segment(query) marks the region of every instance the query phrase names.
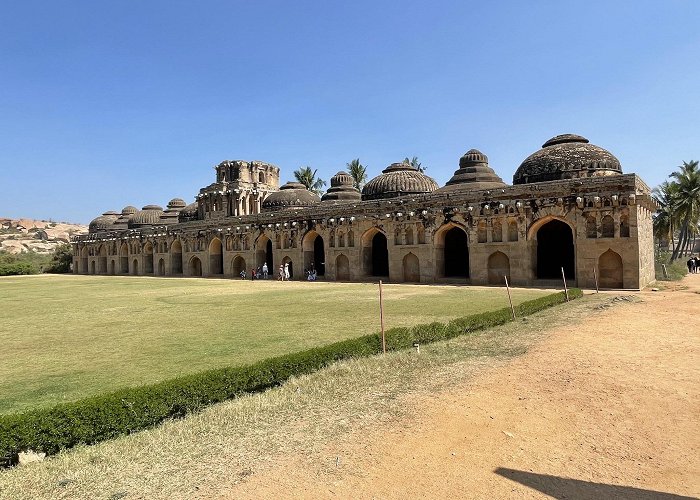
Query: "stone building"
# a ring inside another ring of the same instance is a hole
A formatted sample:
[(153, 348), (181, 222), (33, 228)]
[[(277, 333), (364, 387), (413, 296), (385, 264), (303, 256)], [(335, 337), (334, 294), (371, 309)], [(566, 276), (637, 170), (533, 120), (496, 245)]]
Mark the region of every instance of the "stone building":
[(562, 270), (571, 286), (594, 287), (596, 274), (602, 288), (640, 289), (654, 280), (652, 217), (656, 207), (648, 186), (635, 174), (624, 174), (616, 157), (580, 136), (567, 134), (554, 137), (522, 162), (513, 176), (513, 185), (507, 185), (489, 166), (487, 156), (473, 149), (459, 159), (459, 167), (444, 187), (439, 187), (433, 179), (403, 163), (392, 164), (365, 185), (361, 193), (353, 187), (353, 179), (342, 170), (332, 177), (330, 189), (320, 198), (294, 181), (279, 187), (279, 168), (264, 162), (224, 161), (216, 167), (216, 182), (200, 190), (195, 202), (189, 205), (177, 198), (170, 201), (165, 210), (154, 204), (140, 210), (128, 205), (119, 212), (106, 212), (91, 222), (89, 235), (73, 238), (75, 272), (82, 274), (186, 276), (234, 278), (266, 263), (275, 274), (280, 264), (288, 263), (294, 279), (305, 279), (305, 271), (314, 269), (322, 279), (342, 281), (386, 280), (392, 282), (502, 284), (506, 275), (513, 285), (528, 286), (561, 284)]

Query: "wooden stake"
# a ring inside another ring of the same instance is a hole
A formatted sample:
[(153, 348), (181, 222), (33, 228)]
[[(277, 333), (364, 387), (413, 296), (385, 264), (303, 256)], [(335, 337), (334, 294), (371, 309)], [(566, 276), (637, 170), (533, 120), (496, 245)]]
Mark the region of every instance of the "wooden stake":
[(593, 269), (594, 273), (595, 285), (596, 289), (596, 293), (599, 293), (598, 277), (597, 276), (596, 266), (595, 265)]
[(381, 333), (382, 341), (382, 350), (383, 354), (386, 354), (386, 349), (385, 332), (384, 328), (383, 309), (382, 283), (382, 279), (379, 282), (379, 292), (380, 314)]
[(667, 269), (666, 264), (662, 264), (662, 267), (664, 275), (664, 276), (667, 280), (669, 278)]
[(512, 313), (513, 320), (515, 320), (516, 316), (513, 304), (510, 290), (508, 280), (506, 275), (504, 275), (505, 283), (507, 289), (509, 301)]
[(562, 276), (565, 290), (565, 296), (567, 303), (569, 300), (568, 289), (567, 287), (564, 269), (565, 268), (561, 267)]

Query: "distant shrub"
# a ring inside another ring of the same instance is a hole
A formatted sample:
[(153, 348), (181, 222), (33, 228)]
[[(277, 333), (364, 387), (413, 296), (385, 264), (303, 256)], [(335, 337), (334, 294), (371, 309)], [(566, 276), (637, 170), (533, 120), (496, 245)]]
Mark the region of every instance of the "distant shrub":
[[(50, 455), (79, 444), (91, 444), (151, 427), (169, 418), (179, 418), (213, 404), (248, 393), (258, 392), (281, 384), (291, 377), (310, 373), (339, 360), (366, 357), (380, 353), (382, 349), (380, 335), (372, 334), (294, 353), (267, 359), (250, 365), (210, 370), (149, 385), (125, 389), (47, 408), (0, 416), (0, 466), (9, 466), (16, 463), (19, 452), (29, 449)], [(398, 350), (412, 347), (414, 343), (428, 343), (447, 339), (509, 322), (512, 318), (510, 308), (506, 308), (451, 320), (446, 324), (436, 322), (407, 328), (392, 328), (385, 333), (388, 350)], [(564, 302), (565, 298), (562, 292), (525, 302), (517, 306), (516, 313), (521, 317)], [(573, 289), (569, 291), (571, 299), (582, 296), (581, 290)]]
[(73, 254), (71, 244), (65, 243), (56, 247), (52, 255), (51, 260), (43, 269), (43, 273), (50, 273), (59, 274), (71, 272), (71, 266), (73, 258)]
[(11, 263), (0, 263), (0, 276), (23, 275), (37, 274), (39, 272), (37, 268), (30, 263), (26, 262), (13, 262)]

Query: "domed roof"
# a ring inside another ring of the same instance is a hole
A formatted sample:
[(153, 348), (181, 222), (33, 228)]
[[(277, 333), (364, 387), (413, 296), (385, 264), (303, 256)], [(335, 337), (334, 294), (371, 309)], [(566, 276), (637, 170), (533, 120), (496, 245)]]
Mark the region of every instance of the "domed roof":
[(460, 190), (476, 190), (497, 188), (507, 186), (488, 164), (488, 157), (477, 149), (471, 149), (460, 158), (459, 164), (459, 168), (447, 183), (445, 187), (439, 189), (438, 192), (448, 192)]
[(619, 160), (608, 151), (600, 147), (589, 143), (589, 140), (581, 136), (573, 134), (564, 134), (553, 137), (543, 144), (542, 148), (525, 159), (515, 173), (513, 179), (513, 184), (521, 184), (573, 178), (615, 175), (623, 174)]
[(178, 210), (185, 208), (188, 204), (182, 199), (178, 198), (174, 198), (168, 202), (167, 207), (168, 211), (173, 209)]
[(131, 215), (137, 212), (138, 211), (136, 207), (132, 206), (127, 206), (123, 208), (121, 212), (122, 215)]
[(271, 193), (262, 203), (262, 209), (266, 211), (271, 211), (289, 208), (301, 208), (315, 205), (320, 202), (320, 198), (314, 193), (306, 189), (304, 185), (298, 182), (287, 182), (285, 185), (281, 186), (279, 191)]
[(129, 228), (135, 228), (158, 224), (163, 213), (162, 207), (155, 205), (146, 205), (141, 210), (136, 212), (129, 220), (128, 225)]
[(108, 211), (94, 219), (89, 223), (89, 233), (95, 233), (103, 231), (110, 230), (114, 229), (113, 225), (120, 215), (116, 212), (112, 211)]
[(361, 195), (359, 190), (353, 186), (354, 180), (351, 175), (344, 171), (340, 171), (331, 178), (331, 186), (326, 193), (321, 197), (321, 201), (353, 200), (357, 201), (361, 200)]
[(439, 187), (434, 179), (420, 172), (409, 164), (403, 163), (394, 163), (382, 171), (382, 174), (370, 180), (364, 187), (362, 191), (362, 200), (369, 200), (391, 198), (405, 195), (426, 193), (434, 191)]

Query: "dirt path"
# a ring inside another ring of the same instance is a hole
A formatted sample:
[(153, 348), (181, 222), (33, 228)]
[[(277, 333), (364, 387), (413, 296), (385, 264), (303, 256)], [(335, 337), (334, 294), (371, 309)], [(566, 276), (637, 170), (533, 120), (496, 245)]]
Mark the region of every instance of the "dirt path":
[(615, 306), (589, 320), (583, 327), (556, 329), (525, 355), (475, 378), (472, 382), (428, 398), (421, 396), (410, 400), (421, 416), (367, 434), (338, 438), (325, 450), (339, 457), (332, 471), (304, 458), (287, 457), (226, 493), (232, 498), (569, 498), (681, 498), (700, 494), (700, 290), (700, 275), (693, 275), (669, 291), (639, 293), (643, 301)]

